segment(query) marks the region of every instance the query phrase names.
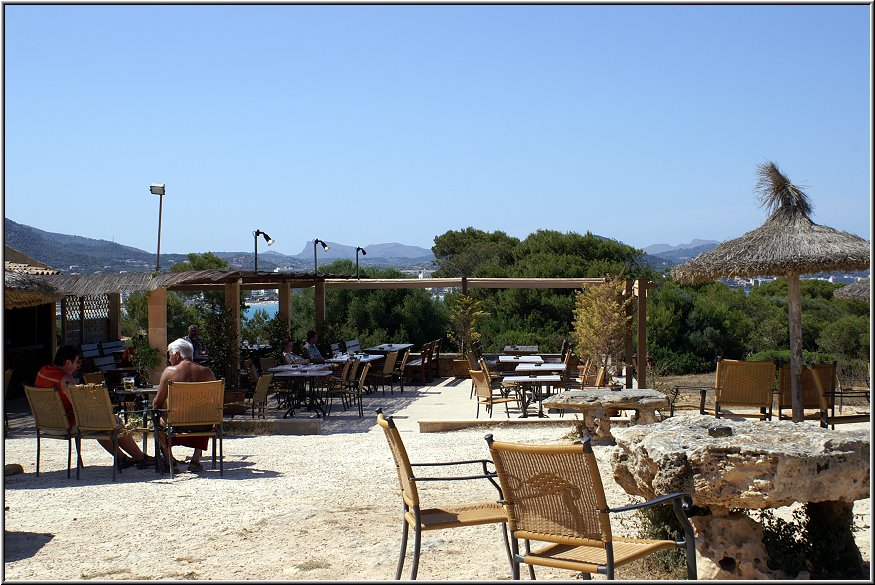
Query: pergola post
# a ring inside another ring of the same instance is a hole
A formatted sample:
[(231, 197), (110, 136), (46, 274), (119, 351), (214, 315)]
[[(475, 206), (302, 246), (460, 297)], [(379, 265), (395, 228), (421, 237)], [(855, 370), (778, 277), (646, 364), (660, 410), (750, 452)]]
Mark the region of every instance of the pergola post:
[(225, 306), (231, 313), (231, 319), (233, 330), (231, 337), (231, 347), (228, 348), (229, 361), (227, 374), (229, 379), (226, 382), (226, 387), (237, 388), (239, 384), (240, 350), (241, 340), (240, 290), (240, 279), (232, 283), (228, 283), (224, 285), (224, 296)]
[(280, 320), (284, 325), (286, 330), (290, 335), (291, 331), (291, 307), (290, 286), (287, 282), (278, 284), (278, 297), (279, 301), (278, 306), (278, 315)]
[(121, 339), (121, 321), (120, 317), (121, 309), (120, 293), (108, 293), (108, 339), (111, 340)]
[(164, 288), (158, 288), (147, 292), (147, 299), (148, 323), (148, 336), (149, 346), (153, 348), (158, 349), (162, 357), (157, 367), (152, 373), (152, 379), (148, 381), (155, 384), (159, 378), (161, 373), (166, 365), (167, 331), (167, 305), (166, 300), (167, 290)]
[(314, 301), (315, 319), (315, 330), (321, 334), (325, 320), (325, 294), (326, 290), (324, 281), (319, 281), (315, 283)]
[[(632, 356), (634, 352), (632, 326), (633, 306), (631, 302), (625, 303), (626, 314), (628, 321), (625, 330), (625, 360), (626, 364), (625, 371), (625, 388), (632, 388), (633, 384), (632, 366)], [(625, 280), (624, 299), (629, 300), (632, 298), (633, 290), (633, 282), (630, 278)]]
[(636, 371), (638, 378), (638, 388), (646, 388), (647, 362), (647, 338), (646, 305), (647, 287), (648, 281), (645, 279), (637, 279), (636, 284), (638, 301), (637, 305), (638, 315), (637, 333), (638, 345)]

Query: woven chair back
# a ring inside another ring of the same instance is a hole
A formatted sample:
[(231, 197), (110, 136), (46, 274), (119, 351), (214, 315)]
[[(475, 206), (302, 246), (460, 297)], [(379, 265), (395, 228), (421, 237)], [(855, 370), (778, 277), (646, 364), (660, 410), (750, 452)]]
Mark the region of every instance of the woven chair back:
[(40, 388), (24, 385), (25, 393), (34, 418), (36, 427), (42, 431), (68, 432), (72, 429), (67, 417), (63, 402), (58, 391), (53, 388)]
[(116, 418), (113, 412), (113, 406), (107, 388), (101, 384), (83, 384), (68, 388), (67, 394), (76, 416), (77, 425), (80, 432), (112, 432), (117, 426)]
[(399, 351), (390, 351), (386, 356), (384, 360), (382, 372), (385, 375), (390, 375), (394, 370), (398, 355)]
[(359, 392), (364, 392), (366, 385), (366, 381), (372, 364), (369, 362), (364, 365), (362, 369), (357, 382), (357, 388)]
[(596, 460), (587, 439), (583, 445), (538, 445), (491, 442), (490, 450), (504, 497), (510, 531), (519, 538), (527, 538), (576, 545), (601, 546), (612, 539), (607, 503)]
[(716, 376), (716, 400), (721, 405), (733, 405), (767, 407), (771, 406), (775, 383), (775, 364), (771, 361), (746, 361), (722, 359), (718, 362)]
[(340, 372), (339, 379), (341, 384), (346, 384), (349, 380), (349, 376), (350, 368), (352, 364), (352, 360), (347, 359), (343, 364), (341, 370), (341, 374)]
[(409, 350), (404, 352), (400, 365), (396, 369), (396, 371), (403, 374), (404, 371), (406, 367), (406, 365), (410, 355), (410, 351)]
[(469, 370), (469, 373), (472, 379), (475, 389), (475, 393), (479, 400), (480, 399), (491, 400), (492, 396), (492, 391), (489, 383), (488, 376), (483, 370)]
[(391, 450), (401, 488), (402, 492), (402, 498), (409, 507), (419, 507), (418, 491), (415, 482), (410, 480), (414, 475), (407, 453), (399, 432), (391, 417), (387, 418), (380, 411), (377, 416), (377, 423), (383, 430)]
[(484, 358), (480, 357), (477, 361), (478, 361), (478, 369), (484, 373), (486, 377), (487, 383), (491, 386), (494, 380), (492, 375), (488, 367)]
[(361, 363), (361, 357), (357, 357), (352, 360), (347, 360), (348, 363), (351, 362), (350, 368), (347, 374), (347, 379), (351, 382), (357, 382), (356, 374), (358, 370)]
[[(824, 409), (828, 408), (827, 396), (835, 390), (836, 378), (836, 364), (803, 365), (801, 380), (803, 409)], [(792, 403), (790, 378), (792, 373), (790, 364), (785, 364), (780, 368), (778, 377), (779, 395), (779, 406), (788, 408)]]
[(262, 373), (271, 368), (276, 367), (276, 360), (271, 357), (262, 357), (259, 361), (260, 368)]
[(223, 417), (224, 381), (220, 380), (200, 382), (168, 382), (168, 391), (166, 404), (168, 424), (178, 426), (213, 425), (222, 423)]
[(595, 375), (594, 386), (598, 388), (601, 388), (606, 386), (607, 371), (605, 367), (599, 366)]
[(273, 375), (272, 373), (266, 373), (259, 376), (253, 394), (253, 403), (262, 403), (266, 401)]

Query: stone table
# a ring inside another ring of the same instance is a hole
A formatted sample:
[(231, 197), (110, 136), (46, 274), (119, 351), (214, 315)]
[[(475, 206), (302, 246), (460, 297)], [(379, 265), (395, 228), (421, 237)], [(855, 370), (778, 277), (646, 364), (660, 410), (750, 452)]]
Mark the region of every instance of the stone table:
[[(765, 509), (787, 506), (798, 502), (807, 503), (810, 521), (830, 523), (838, 528), (836, 539), (842, 540), (850, 563), (863, 561), (852, 535), (852, 513), (853, 501), (870, 497), (870, 436), (868, 430), (831, 431), (809, 423), (723, 419), (696, 414), (669, 418), (655, 425), (619, 429), (614, 432), (616, 447), (611, 456), (614, 478), (629, 494), (650, 498), (673, 492), (691, 493), (695, 507), (707, 509), (710, 514), (691, 517), (696, 534), (697, 566), (699, 579), (725, 579), (788, 578), (784, 573), (768, 569), (761, 526), (738, 509)], [(718, 425), (729, 427), (733, 435), (714, 437), (707, 430)]]
[(651, 389), (583, 389), (581, 390), (565, 390), (543, 401), (543, 407), (561, 410), (575, 410), (583, 413), (584, 425), (589, 433), (596, 438), (611, 438), (611, 426), (608, 411), (614, 409), (633, 410), (632, 424), (647, 424), (656, 422), (655, 410), (667, 410), (670, 402), (664, 393)]

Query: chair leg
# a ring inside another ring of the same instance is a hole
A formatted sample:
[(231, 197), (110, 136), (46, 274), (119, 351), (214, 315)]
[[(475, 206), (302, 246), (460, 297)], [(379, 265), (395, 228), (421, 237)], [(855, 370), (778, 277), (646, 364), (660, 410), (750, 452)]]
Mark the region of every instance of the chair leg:
[(84, 465), (81, 456), (81, 437), (77, 436), (74, 440), (75, 440), (77, 449), (77, 475), (76, 473), (77, 480), (80, 479), (80, 470)]
[[(528, 570), (531, 581), (536, 579), (535, 575), (534, 565), (528, 564)], [(525, 544), (526, 553), (527, 555), (531, 554), (531, 544), (530, 540), (526, 539)]]
[[(40, 457), (40, 448), (41, 444), (40, 439), (40, 433), (37, 429), (37, 440), (36, 463), (36, 476), (39, 477)], [(69, 477), (69, 465), (68, 467), (68, 479)]]
[(518, 542), (516, 537), (511, 537), (512, 560), (511, 564), (512, 574), (512, 580), (520, 580), (520, 569), (519, 565), (520, 563)]
[[(67, 471), (67, 478), (70, 479), (71, 469), (71, 462), (72, 446), (72, 442), (70, 437), (68, 436), (67, 441), (68, 439), (68, 448)], [(78, 450), (77, 455), (78, 457)]]
[(513, 557), (511, 552), (508, 534), (507, 524), (503, 522), (499, 524), (499, 528), (502, 533), (505, 549), (506, 555), (512, 571), (513, 571)]
[(223, 458), (224, 460), (223, 451), (223, 429), (220, 424), (219, 433), (219, 458), (220, 472), (220, 476), (223, 477)]
[(173, 480), (174, 467), (172, 453), (172, 434), (168, 432), (167, 437), (167, 447), (168, 457), (166, 457), (169, 469), (170, 479)]
[(117, 472), (121, 472), (118, 465), (118, 450), (117, 437), (113, 436), (111, 441), (113, 449), (113, 482), (117, 481), (116, 480), (116, 476)]
[(418, 566), (421, 549), (421, 529), (419, 509), (415, 509), (415, 517), (416, 525), (414, 528), (414, 547), (412, 563), (410, 580), (416, 580), (418, 570)]
[(406, 508), (406, 504), (404, 508), (403, 521), (401, 547), (398, 563), (397, 565), (395, 579), (400, 581), (403, 568), (406, 552), (406, 548), (408, 537), (409, 525), (406, 519), (407, 506)]

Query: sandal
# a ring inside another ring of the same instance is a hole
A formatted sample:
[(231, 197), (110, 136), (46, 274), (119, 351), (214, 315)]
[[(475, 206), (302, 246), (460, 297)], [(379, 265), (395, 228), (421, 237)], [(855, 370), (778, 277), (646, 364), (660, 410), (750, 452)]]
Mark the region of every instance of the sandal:
[(131, 458), (127, 458), (123, 459), (118, 459), (116, 463), (119, 471), (126, 469), (136, 464), (138, 462)]
[(199, 462), (190, 462), (188, 466), (188, 471), (191, 472), (200, 472), (204, 470), (203, 465)]

